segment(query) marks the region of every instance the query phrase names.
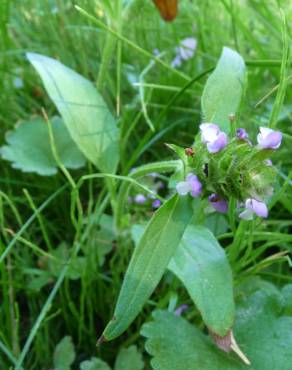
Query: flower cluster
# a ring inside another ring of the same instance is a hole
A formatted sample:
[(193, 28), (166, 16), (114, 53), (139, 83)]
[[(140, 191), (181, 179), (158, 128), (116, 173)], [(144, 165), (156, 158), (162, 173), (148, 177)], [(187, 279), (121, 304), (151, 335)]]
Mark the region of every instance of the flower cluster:
[(180, 67), (183, 61), (186, 61), (192, 58), (194, 55), (197, 44), (197, 40), (193, 37), (189, 37), (184, 39), (180, 42), (179, 46), (175, 48), (176, 55), (171, 64), (172, 68)]
[(281, 132), (264, 127), (260, 127), (260, 131), (257, 137), (257, 145), (253, 146), (245, 129), (241, 128), (237, 129), (235, 137), (230, 139), (215, 123), (202, 123), (200, 127), (200, 135), (196, 140), (192, 148), (186, 149), (186, 164), (188, 176), (176, 185), (177, 192), (182, 196), (189, 194), (193, 197), (206, 197), (211, 207), (218, 212), (225, 214), (228, 210), (228, 198), (236, 199), (239, 208), (244, 205), (244, 210), (239, 214), (240, 218), (247, 220), (253, 219), (254, 215), (264, 218), (268, 217), (268, 210), (265, 200), (274, 193), (272, 185), (275, 177), (275, 170), (269, 157), (281, 144), (282, 136)]
[[(146, 206), (146, 208), (150, 206), (150, 203), (153, 210), (154, 210), (158, 209), (161, 205), (162, 203), (158, 196), (160, 190), (164, 188), (164, 183), (160, 181), (156, 181), (158, 178), (158, 173), (152, 172), (154, 173), (149, 173), (145, 178), (145, 185), (147, 185), (156, 195), (150, 193), (146, 194), (140, 193), (137, 194), (132, 196), (128, 196), (128, 203), (131, 204), (135, 204), (139, 206)], [(131, 173), (135, 172), (136, 168), (132, 168)]]

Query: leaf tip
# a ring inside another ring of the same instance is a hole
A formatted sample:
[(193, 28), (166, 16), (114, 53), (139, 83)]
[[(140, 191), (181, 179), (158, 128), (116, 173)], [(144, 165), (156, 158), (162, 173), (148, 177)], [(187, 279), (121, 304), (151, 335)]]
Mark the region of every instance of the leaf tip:
[(247, 357), (241, 350), (237, 343), (236, 342), (232, 330), (231, 332), (231, 348), (238, 356), (246, 365), (251, 365), (251, 363), (249, 359)]
[(217, 347), (223, 351), (227, 353), (229, 353), (231, 350), (236, 353), (237, 356), (247, 365), (251, 365), (250, 361), (247, 357), (242, 351), (236, 342), (233, 333), (230, 329), (226, 335), (222, 337), (211, 331), (210, 332), (211, 335)]
[(102, 345), (103, 343), (107, 341), (107, 340), (104, 335), (101, 335), (98, 339), (96, 345), (98, 347)]

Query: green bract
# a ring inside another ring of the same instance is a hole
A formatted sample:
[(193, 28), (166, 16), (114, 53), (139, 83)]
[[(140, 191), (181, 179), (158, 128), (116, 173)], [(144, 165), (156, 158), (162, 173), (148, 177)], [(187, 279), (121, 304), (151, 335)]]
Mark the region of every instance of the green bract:
[(265, 149), (260, 150), (256, 147), (252, 146), (249, 142), (235, 138), (234, 137), (224, 149), (217, 153), (209, 153), (205, 145), (201, 141), (199, 135), (196, 141), (192, 148), (195, 154), (186, 158), (187, 172), (193, 172), (198, 176), (203, 185), (203, 195), (207, 196), (211, 193), (219, 194), (223, 198), (228, 199), (231, 197), (243, 202), (246, 198), (254, 198), (263, 200), (270, 195), (272, 185), (273, 185), (276, 172), (273, 166), (268, 165), (265, 161), (271, 156), (273, 150)]

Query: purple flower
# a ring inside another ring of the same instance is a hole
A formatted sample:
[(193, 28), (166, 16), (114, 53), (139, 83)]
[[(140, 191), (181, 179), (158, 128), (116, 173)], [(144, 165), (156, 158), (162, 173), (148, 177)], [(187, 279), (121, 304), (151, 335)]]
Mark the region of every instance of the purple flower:
[(173, 60), (171, 64), (171, 65), (173, 68), (180, 67), (182, 63), (182, 61), (180, 55), (176, 55), (176, 56)]
[(211, 205), (217, 212), (222, 213), (227, 213), (228, 209), (228, 204), (226, 200), (222, 198), (217, 194), (213, 193), (215, 194), (211, 194), (208, 198), (209, 202)]
[(135, 203), (140, 204), (144, 204), (146, 202), (147, 198), (142, 194), (137, 194), (134, 199), (135, 201)]
[(183, 39), (180, 43), (180, 45), (176, 50), (179, 55), (180, 53), (181, 59), (186, 60), (187, 60), (193, 57), (197, 44), (197, 40), (194, 38), (191, 37)]
[(176, 191), (177, 189), (178, 194), (184, 196), (190, 193), (192, 197), (196, 197), (200, 195), (202, 190), (202, 185), (197, 176), (191, 173), (187, 175), (186, 180), (186, 181), (179, 182), (176, 186)]
[(244, 140), (248, 138), (248, 135), (245, 129), (243, 128), (238, 128), (236, 131), (236, 137), (241, 140)]
[(268, 209), (265, 203), (263, 202), (258, 201), (250, 198), (245, 201), (245, 207), (246, 209), (241, 213), (240, 213), (239, 217), (246, 220), (252, 220), (255, 213), (258, 217), (266, 218), (268, 217)]
[(257, 137), (257, 140), (260, 148), (267, 149), (277, 149), (281, 145), (282, 137), (282, 133), (279, 131), (275, 131), (269, 128), (265, 127), (260, 127), (260, 132)]
[(180, 43), (179, 46), (175, 48), (176, 54), (176, 55), (174, 59), (171, 64), (173, 68), (180, 67), (182, 63), (182, 61), (184, 61), (188, 60), (193, 57), (197, 44), (197, 40), (194, 38), (191, 37), (183, 39)]
[(271, 160), (270, 159), (266, 159), (265, 162), (266, 165), (269, 166), (273, 166), (273, 164)]
[(160, 53), (159, 49), (155, 48), (153, 50), (153, 55), (157, 57), (158, 55), (159, 57)]
[(190, 307), (186, 304), (183, 304), (179, 306), (174, 312), (175, 315), (178, 316), (179, 316), (189, 308)]
[(153, 201), (152, 204), (152, 208), (156, 209), (160, 207), (161, 205), (161, 201), (158, 199), (157, 199)]
[(210, 153), (216, 153), (222, 150), (227, 144), (228, 140), (227, 135), (223, 132), (221, 132), (218, 126), (212, 123), (204, 123), (200, 125), (200, 126), (202, 142), (207, 144), (207, 148)]

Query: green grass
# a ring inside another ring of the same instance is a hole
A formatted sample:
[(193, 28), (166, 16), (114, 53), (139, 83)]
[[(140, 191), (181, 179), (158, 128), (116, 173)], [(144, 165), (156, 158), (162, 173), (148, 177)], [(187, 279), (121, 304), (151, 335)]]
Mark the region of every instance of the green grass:
[[(173, 23), (164, 23), (150, 1), (132, 0), (127, 8), (122, 0), (115, 1), (25, 0), (12, 2), (3, 0), (0, 5), (0, 123), (1, 145), (7, 132), (19, 121), (42, 113), (43, 108), (51, 117), (56, 111), (35, 72), (26, 59), (25, 52), (32, 51), (56, 58), (95, 83), (113, 113), (118, 117), (121, 134), (119, 177), (113, 180), (116, 185), (116, 193), (108, 195), (104, 182), (92, 166), (50, 177), (42, 177), (12, 169), (8, 162), (1, 161), (0, 194), (0, 274), (1, 278), (0, 325), (0, 369), (12, 368), (30, 370), (51, 368), (54, 348), (65, 335), (70, 335), (76, 347), (77, 358), (74, 365), (77, 370), (79, 362), (96, 355), (113, 364), (120, 346), (135, 344), (143, 352), (143, 340), (139, 335), (141, 324), (148, 319), (153, 307), (167, 308), (172, 295), (176, 293), (179, 302), (191, 302), (183, 286), (172, 277), (167, 276), (161, 283), (140, 315), (124, 335), (115, 341), (96, 348), (96, 341), (111, 316), (133, 246), (130, 237), (130, 227), (133, 223), (150, 219), (151, 211), (128, 205), (124, 192), (129, 184), (123, 180), (132, 167), (174, 158), (163, 143), (169, 142), (184, 146), (190, 145), (200, 122), (200, 99), (206, 78), (214, 66), (224, 45), (239, 51), (246, 61), (248, 69), (248, 87), (245, 94), (245, 103), (238, 118), (255, 137), (258, 126), (269, 123), (285, 132), (285, 140), (275, 159), (279, 175), (271, 215), (266, 222), (253, 221), (247, 228), (237, 222), (234, 230), (223, 228), (217, 236), (227, 251), (237, 285), (252, 275), (260, 275), (280, 286), (291, 281), (287, 256), (280, 255), (269, 261), (268, 257), (282, 251), (291, 252), (292, 176), (291, 148), (292, 126), (291, 57), (288, 57), (292, 36), (291, 29), (292, 7), (288, 0), (281, 2), (282, 12), (273, 0), (262, 2), (250, 0), (240, 2), (223, 0), (215, 2), (210, 0), (181, 1), (179, 16)], [(198, 41), (196, 55), (177, 70), (169, 65), (174, 56), (173, 49), (181, 39), (193, 35)], [(35, 286), (44, 278), (52, 252), (62, 241), (67, 244), (70, 256), (57, 275), (48, 280), (40, 289)], [(102, 240), (98, 234), (100, 217), (105, 213), (113, 216), (120, 232), (107, 240)], [(65, 276), (70, 264), (78, 255), (85, 258), (85, 267), (78, 279), (72, 280)], [(112, 248), (101, 266), (98, 250), (108, 243)], [(193, 321), (201, 323), (198, 312), (193, 305), (187, 316)], [(161, 170), (158, 165), (140, 170), (143, 174)], [(22, 78), (23, 88), (15, 87), (15, 77)], [(153, 57), (154, 48), (164, 53), (160, 59)], [(139, 193), (139, 187), (131, 186), (133, 193)], [(136, 176), (126, 178), (136, 184)], [(130, 77), (140, 86), (133, 87)], [(144, 353), (148, 369), (149, 357)], [(85, 11), (75, 9), (75, 3)], [(113, 4), (111, 11), (106, 4)]]

